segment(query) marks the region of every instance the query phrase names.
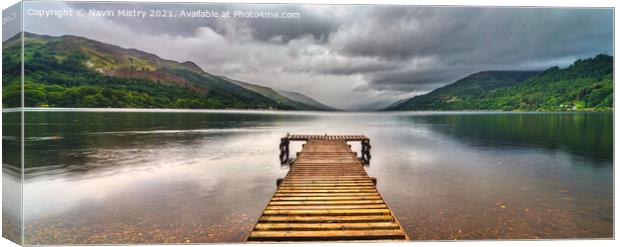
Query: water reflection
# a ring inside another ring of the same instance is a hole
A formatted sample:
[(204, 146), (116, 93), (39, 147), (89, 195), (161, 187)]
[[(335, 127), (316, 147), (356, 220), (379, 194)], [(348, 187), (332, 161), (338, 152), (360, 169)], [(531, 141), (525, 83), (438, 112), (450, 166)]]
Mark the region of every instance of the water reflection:
[(2, 236), (19, 244), (22, 244), (22, 226), (21, 222), (22, 218), (21, 213), (22, 204), (21, 201), (22, 185), (21, 181), (22, 177), (21, 162), (21, 112), (17, 111), (3, 111), (2, 114), (2, 179)]
[[(244, 241), (275, 189), (275, 181), (287, 173), (287, 167), (279, 165), (277, 149), (280, 137), (286, 133), (365, 134), (371, 138), (373, 158), (367, 172), (378, 178), (380, 191), (413, 239), (455, 239), (611, 237), (613, 227), (611, 114), (493, 114), (411, 113), (308, 113), (298, 114), (251, 112), (217, 113), (173, 112), (27, 112), (26, 117), (26, 166), (25, 203), (26, 239), (28, 244), (107, 243), (218, 242)], [(291, 150), (300, 150), (300, 143), (296, 143)]]
[[(69, 176), (81, 175), (90, 172), (94, 169), (118, 169), (114, 166), (126, 165), (135, 166), (143, 165), (153, 166), (144, 159), (158, 154), (157, 160), (168, 158), (182, 163), (194, 156), (202, 154), (200, 158), (215, 159), (222, 156), (235, 155), (228, 150), (216, 153), (206, 152), (194, 153), (197, 149), (214, 141), (231, 138), (246, 133), (268, 132), (274, 130), (270, 124), (275, 122), (302, 121), (309, 117), (294, 117), (279, 115), (249, 114), (201, 114), (187, 113), (93, 112), (26, 112), (26, 171), (26, 176), (33, 176), (65, 173)], [(166, 153), (159, 153), (163, 149)]]
[(608, 113), (519, 113), (505, 114), (474, 114), (432, 115), (422, 117), (414, 116), (403, 117), (403, 121), (418, 122), (430, 127), (434, 130), (459, 139), (470, 145), (480, 146), (493, 145), (502, 145), (528, 147), (535, 146), (553, 150), (560, 149), (576, 154), (605, 159), (611, 159), (613, 154), (612, 136), (613, 126), (613, 115)]

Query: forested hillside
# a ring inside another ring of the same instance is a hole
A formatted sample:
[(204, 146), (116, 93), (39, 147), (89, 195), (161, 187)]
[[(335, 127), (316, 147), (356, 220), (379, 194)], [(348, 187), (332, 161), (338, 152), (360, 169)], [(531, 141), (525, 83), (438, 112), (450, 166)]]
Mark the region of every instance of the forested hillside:
[[(24, 84), (25, 106), (30, 107), (103, 107), (126, 108), (161, 108), (218, 109), (232, 108), (241, 109), (297, 109), (298, 106), (277, 101), (253, 91), (234, 84), (222, 78), (203, 71), (192, 62), (181, 63), (160, 58), (155, 55), (132, 49), (127, 49), (76, 36), (53, 37), (26, 33), (24, 43)], [(19, 106), (20, 98), (20, 40), (16, 37), (3, 42), (3, 107)]]
[(492, 90), (516, 85), (531, 77), (536, 75), (541, 72), (535, 71), (485, 71), (473, 74), (463, 78), (449, 85), (436, 89), (429, 93), (424, 95), (416, 96), (410, 99), (406, 99), (398, 101), (391, 105), (388, 109), (393, 110), (433, 110), (437, 109), (448, 110), (457, 110), (469, 108), (467, 99), (480, 95)]
[(476, 78), (478, 73), (462, 79), (453, 84), (433, 91), (425, 95), (417, 96), (405, 101), (397, 102), (386, 110), (491, 110), (514, 111), (561, 111), (584, 110), (608, 110), (613, 108), (613, 56), (601, 54), (593, 58), (576, 60), (573, 64), (566, 68), (553, 67), (521, 81), (505, 78), (506, 82), (502, 85), (513, 84), (509, 86), (476, 90), (450, 90), (454, 88), (463, 88), (463, 84), (468, 85), (479, 84), (487, 80)]

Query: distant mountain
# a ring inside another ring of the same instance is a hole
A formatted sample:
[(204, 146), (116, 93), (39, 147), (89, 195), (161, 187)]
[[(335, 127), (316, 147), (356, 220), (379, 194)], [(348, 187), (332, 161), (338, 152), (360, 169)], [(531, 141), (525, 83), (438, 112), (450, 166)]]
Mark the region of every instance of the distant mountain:
[(516, 85), (529, 78), (536, 75), (541, 72), (535, 71), (486, 71), (476, 73), (465, 77), (451, 84), (434, 90), (427, 94), (417, 96), (407, 99), (402, 99), (389, 106), (386, 110), (459, 110), (465, 108), (462, 104), (467, 98), (477, 96), (492, 90)]
[[(156, 55), (133, 49), (128, 49), (81, 37), (67, 35), (59, 37), (24, 33), (24, 61), (25, 67), (24, 88), (25, 106), (76, 107), (159, 108), (223, 109), (227, 108), (244, 109), (267, 109), (302, 110), (301, 105), (283, 101), (278, 101), (214, 75), (207, 73), (190, 60), (182, 63), (161, 58)], [(19, 106), (20, 96), (20, 40), (17, 36), (3, 42), (3, 106), (8, 107)]]
[(402, 98), (404, 99), (400, 99), (394, 102), (387, 107), (385, 108), (388, 109), (394, 108), (398, 107), (408, 101), (412, 99), (413, 98)]
[(278, 91), (279, 93), (284, 96), (295, 101), (300, 102), (304, 104), (312, 106), (319, 109), (326, 110), (338, 110), (338, 109), (328, 106), (310, 97), (303, 94), (291, 91), (279, 90)]
[[(282, 93), (282, 91), (277, 91), (271, 88), (228, 78), (222, 77), (230, 82), (260, 94), (274, 100), (279, 103), (293, 106), (299, 110), (333, 110), (333, 109), (318, 102), (304, 95), (299, 93), (293, 92)], [(294, 100), (301, 98), (303, 99), (300, 101)], [(285, 96), (284, 94), (290, 95), (289, 96)], [(294, 96), (289, 97), (291, 95)]]
[(462, 79), (453, 84), (438, 89), (424, 95), (414, 97), (406, 101), (391, 106), (386, 110), (491, 110), (514, 111), (561, 111), (584, 110), (608, 110), (613, 109), (613, 56), (601, 54), (593, 58), (577, 60), (567, 68), (552, 67), (543, 72), (503, 72), (502, 77), (495, 73), (488, 76), (480, 76), (489, 72), (481, 72)]

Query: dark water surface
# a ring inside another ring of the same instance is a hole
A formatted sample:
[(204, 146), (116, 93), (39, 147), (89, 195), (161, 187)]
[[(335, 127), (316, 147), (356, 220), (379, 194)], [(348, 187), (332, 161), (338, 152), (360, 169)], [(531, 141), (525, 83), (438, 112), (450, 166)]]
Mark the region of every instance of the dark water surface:
[(373, 157), (367, 171), (378, 179), (378, 188), (412, 239), (515, 239), (548, 238), (611, 238), (613, 229), (613, 115), (609, 113), (317, 113), (308, 112), (287, 113), (248, 111), (215, 112), (26, 112), (26, 121), (24, 205), (25, 244), (207, 242), (228, 242), (243, 241), (275, 190), (276, 179), (284, 176), (288, 168), (280, 165), (277, 158), (279, 138), (287, 133), (332, 134), (364, 134), (371, 138)]

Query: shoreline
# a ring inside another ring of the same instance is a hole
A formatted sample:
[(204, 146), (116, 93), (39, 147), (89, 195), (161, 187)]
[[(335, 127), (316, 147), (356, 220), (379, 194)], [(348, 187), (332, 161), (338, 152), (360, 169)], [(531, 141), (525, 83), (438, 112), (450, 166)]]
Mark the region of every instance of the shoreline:
[(613, 113), (615, 109), (595, 110), (556, 111), (512, 111), (490, 110), (468, 110), (448, 111), (442, 110), (408, 111), (404, 110), (398, 111), (394, 111), (390, 110), (386, 111), (381, 110), (373, 111), (331, 111), (309, 110), (278, 110), (256, 109), (185, 109), (163, 108), (78, 108), (34, 107), (26, 107), (22, 108), (2, 108), (2, 113), (19, 112), (106, 112), (145, 112), (178, 113), (233, 113), (288, 114), (298, 114), (307, 115), (312, 113), (317, 114), (358, 114), (362, 113), (367, 114), (377, 113), (382, 114), (413, 114), (417, 113), (422, 114), (426, 114), (430, 113), (437, 114), (454, 114), (458, 113), (473, 114), (477, 113), (512, 114), (518, 114), (571, 113)]

